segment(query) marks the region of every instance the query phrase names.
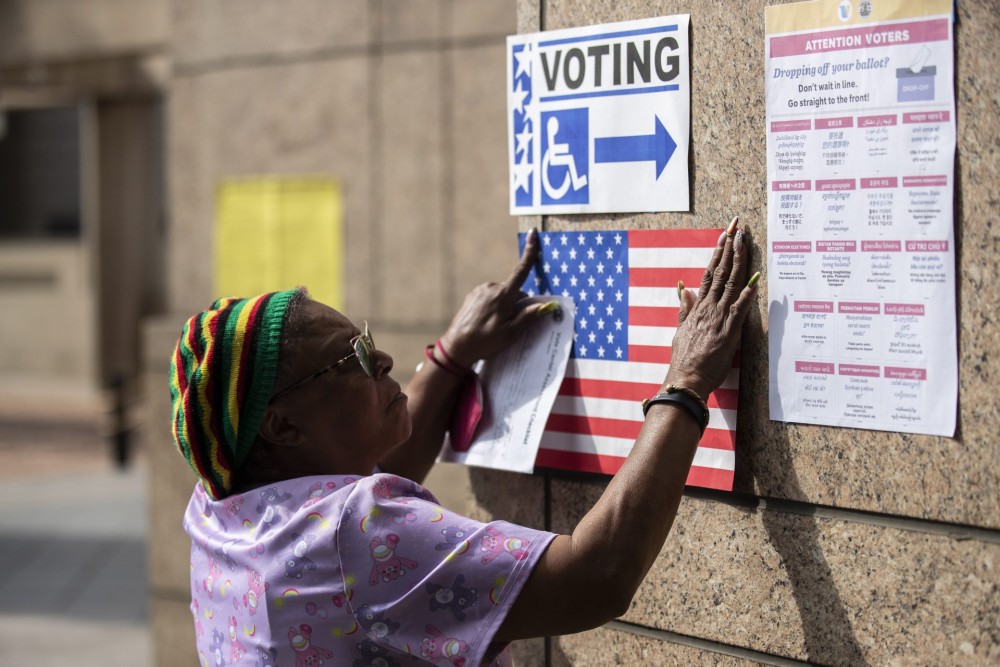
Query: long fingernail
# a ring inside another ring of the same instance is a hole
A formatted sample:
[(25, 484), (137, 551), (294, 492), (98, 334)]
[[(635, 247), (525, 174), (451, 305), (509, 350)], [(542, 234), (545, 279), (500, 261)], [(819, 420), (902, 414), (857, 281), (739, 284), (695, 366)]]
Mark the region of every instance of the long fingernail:
[(747, 287), (752, 288), (756, 285), (759, 280), (762, 274), (758, 271), (751, 277), (748, 283)]
[(684, 285), (682, 281), (678, 281), (677, 287), (678, 299), (682, 302), (683, 297)]
[(720, 235), (716, 245), (720, 246), (724, 245), (724, 242), (727, 237), (725, 231), (723, 231)]
[(529, 230), (527, 240), (530, 241), (538, 237), (538, 232), (537, 228), (533, 227)]
[(734, 254), (739, 255), (741, 252), (743, 242), (744, 232), (741, 228), (736, 233), (733, 244), (734, 248)]
[(538, 316), (542, 317), (551, 313), (560, 311), (560, 304), (556, 301), (550, 301), (541, 307), (537, 312)]
[(732, 237), (736, 230), (739, 220), (739, 216), (735, 216), (732, 220), (727, 229), (726, 234), (728, 237)]

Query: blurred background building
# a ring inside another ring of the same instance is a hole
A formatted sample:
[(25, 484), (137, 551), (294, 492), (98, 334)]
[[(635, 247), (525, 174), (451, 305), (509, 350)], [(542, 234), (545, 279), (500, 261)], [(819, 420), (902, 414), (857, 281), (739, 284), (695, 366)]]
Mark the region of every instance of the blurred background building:
[[(32, 620), (54, 613), (65, 623), (95, 619), (123, 642), (107, 651), (71, 642), (69, 648), (112, 664), (196, 665), (188, 587), (188, 542), (179, 524), (194, 478), (172, 448), (168, 427), (167, 361), (184, 319), (216, 298), (221, 193), (232, 183), (322, 181), (336, 187), (338, 304), (355, 320), (368, 320), (404, 381), (472, 285), (506, 276), (516, 255), (515, 231), (641, 227), (718, 227), (737, 211), (752, 225), (761, 255), (766, 244), (763, 43), (765, 0), (734, 5), (708, 0), (616, 2), (606, 0), (0, 0), (0, 458), (0, 499), (0, 562), (68, 570), (47, 594), (22, 584), (53, 579), (21, 568), (0, 573), (0, 664), (37, 664), (38, 646), (55, 645)], [(959, 434), (952, 439), (780, 424), (767, 420), (766, 299), (761, 298), (743, 348), (736, 494), (688, 491), (676, 529), (626, 617), (593, 633), (519, 643), (520, 664), (986, 664), (999, 662), (1000, 459), (995, 446), (1000, 397), (991, 384), (997, 372), (998, 232), (993, 224), (1000, 160), (995, 141), (1000, 117), (1000, 14), (991, 0), (968, 0), (958, 7), (956, 81), (959, 140), (956, 195), (961, 383)], [(692, 212), (513, 219), (508, 215), (504, 37), (509, 34), (672, 14), (692, 14)], [(428, 485), (454, 508), (561, 531), (571, 530), (606, 482), (438, 467)], [(114, 432), (136, 425), (126, 477), (113, 474)], [(103, 526), (88, 543), (73, 529), (81, 525)], [(100, 612), (128, 609), (134, 623)], [(58, 493), (75, 485), (90, 495)], [(47, 442), (51, 456), (31, 458)]]

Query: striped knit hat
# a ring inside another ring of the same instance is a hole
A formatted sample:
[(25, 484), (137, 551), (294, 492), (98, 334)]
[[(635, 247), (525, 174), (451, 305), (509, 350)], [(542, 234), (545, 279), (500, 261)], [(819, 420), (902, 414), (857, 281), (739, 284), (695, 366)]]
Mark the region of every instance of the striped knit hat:
[(218, 499), (229, 494), (232, 487), (233, 473), (244, 461), (254, 441), (273, 388), (287, 309), (297, 291), (266, 293), (250, 299), (221, 298), (210, 309), (192, 317), (186, 323), (171, 360), (170, 377), (174, 442), (178, 450), (202, 481), (209, 496)]

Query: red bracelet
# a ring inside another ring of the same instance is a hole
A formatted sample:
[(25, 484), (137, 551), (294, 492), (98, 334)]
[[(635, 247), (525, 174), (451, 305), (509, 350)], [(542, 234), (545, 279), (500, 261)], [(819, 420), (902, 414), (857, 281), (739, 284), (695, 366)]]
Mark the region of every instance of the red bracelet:
[[(471, 369), (463, 367), (452, 360), (445, 350), (439, 339), (434, 344), (425, 346), (425, 356), (437, 366), (448, 373), (461, 378), (465, 378), (475, 374)], [(443, 361), (437, 358), (433, 351), (435, 347), (441, 354)]]

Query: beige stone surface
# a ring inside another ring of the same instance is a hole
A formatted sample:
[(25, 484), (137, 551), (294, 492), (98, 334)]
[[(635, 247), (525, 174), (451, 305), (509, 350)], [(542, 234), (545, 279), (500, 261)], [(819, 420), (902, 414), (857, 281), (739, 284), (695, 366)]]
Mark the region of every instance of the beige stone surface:
[(74, 58), (91, 58), (115, 54), (165, 50), (170, 33), (169, 8), (170, 0), (71, 0), (9, 0), (0, 4), (0, 24), (3, 28), (4, 39), (0, 41), (0, 64), (19, 64), (30, 61), (63, 60)]
[(196, 649), (193, 618), (189, 607), (190, 597), (185, 599), (163, 598), (154, 599), (151, 605), (151, 625), (155, 630), (153, 638), (153, 646), (154, 664), (158, 667), (190, 667), (204, 664), (200, 660)]
[(383, 44), (394, 45), (409, 43), (431, 43), (439, 41), (444, 33), (446, 26), (447, 3), (443, 0), (382, 0), (383, 2), (372, 5), (372, 13), (377, 15), (380, 30), (379, 36)]
[[(677, 13), (691, 13), (692, 212), (648, 215), (548, 217), (545, 229), (720, 227), (736, 213), (750, 226), (755, 245), (756, 265), (764, 274), (757, 307), (748, 320), (742, 348), (736, 490), (820, 504), (1000, 528), (1000, 495), (987, 491), (1000, 487), (1000, 459), (995, 448), (996, 422), (1000, 412), (1000, 394), (991, 390), (997, 362), (991, 354), (1000, 333), (993, 311), (1000, 298), (997, 280), (998, 232), (989, 222), (996, 202), (996, 184), (1000, 178), (1000, 155), (993, 142), (1000, 105), (993, 91), (1000, 87), (1000, 68), (993, 66), (1000, 54), (995, 37), (1000, 21), (991, 2), (962, 3), (957, 31), (958, 176), (956, 186), (956, 231), (958, 291), (960, 415), (957, 439), (782, 423), (769, 421), (768, 394), (766, 231), (766, 158), (764, 122), (763, 1), (745, 3), (737, 13), (724, 3), (696, 0), (670, 5), (654, 2), (562, 1), (545, 2), (545, 28), (553, 29)], [(519, 14), (525, 14), (530, 3), (519, 3)], [(712, 54), (738, 54), (719, 58)]]
[(455, 222), (449, 232), (454, 255), (452, 283), (456, 307), (468, 290), (483, 282), (504, 280), (516, 264), (518, 221), (509, 214), (507, 155), (507, 141), (506, 126), (504, 87), (495, 85), (505, 77), (504, 49), (500, 40), (488, 46), (453, 50), (450, 54), (454, 74), (455, 102), (452, 112), (454, 119), (452, 139), (453, 194), (451, 219)]
[(445, 296), (447, 232), (443, 219), (444, 139), (441, 119), (444, 105), (441, 76), (443, 55), (438, 51), (387, 53), (380, 61), (377, 88), (379, 111), (375, 152), (380, 160), (375, 184), (379, 201), (377, 217), (371, 220), (376, 238), (371, 270), (378, 273), (373, 302), (380, 320), (414, 324), (444, 321), (452, 315)]
[(449, 10), (449, 36), (457, 39), (486, 36), (498, 36), (502, 37), (517, 32), (517, 0), (448, 0)]
[(169, 115), (171, 127), (169, 150), (171, 221), (169, 257), (171, 310), (185, 312), (207, 307), (212, 297), (212, 246), (216, 187), (224, 180), (244, 176), (327, 176), (340, 183), (344, 204), (346, 310), (356, 310), (369, 301), (374, 260), (369, 256), (372, 241), (369, 214), (370, 153), (369, 148), (370, 116), (367, 60), (347, 57), (328, 61), (300, 63), (267, 68), (217, 71), (196, 76), (176, 78), (172, 86)]
[(170, 430), (171, 405), (167, 375), (170, 356), (182, 328), (184, 317), (159, 318), (145, 322), (143, 339), (144, 357), (144, 388), (147, 417), (139, 434), (148, 460), (150, 527), (148, 533), (148, 551), (151, 594), (154, 602), (165, 595), (170, 598), (190, 596), (190, 541), (182, 526), (183, 515), (197, 478), (175, 449)]
[[(827, 664), (980, 664), (1000, 659), (1000, 544), (856, 522), (742, 508), (712, 501), (685, 498), (668, 541), (638, 592), (625, 619), (638, 624), (792, 658)], [(604, 484), (553, 481), (552, 488), (552, 521), (555, 532), (568, 532), (603, 492)]]
[(589, 632), (553, 638), (551, 667), (580, 667), (612, 665), (634, 665), (728, 667), (751, 667), (762, 663), (715, 652), (648, 638), (640, 635), (602, 627)]
[(277, 3), (266, 0), (218, 0), (208, 3), (197, 0), (171, 0), (172, 48), (176, 65), (182, 70), (194, 66), (231, 63), (240, 59), (271, 61), (329, 50), (352, 50), (356, 52), (370, 43), (373, 31), (372, 3), (356, 2), (330, 2), (326, 0), (293, 0)]
[(545, 481), (542, 477), (504, 471), (470, 467), (469, 471), (472, 496), (468, 510), (470, 517), (481, 521), (502, 520), (541, 530), (545, 529)]

